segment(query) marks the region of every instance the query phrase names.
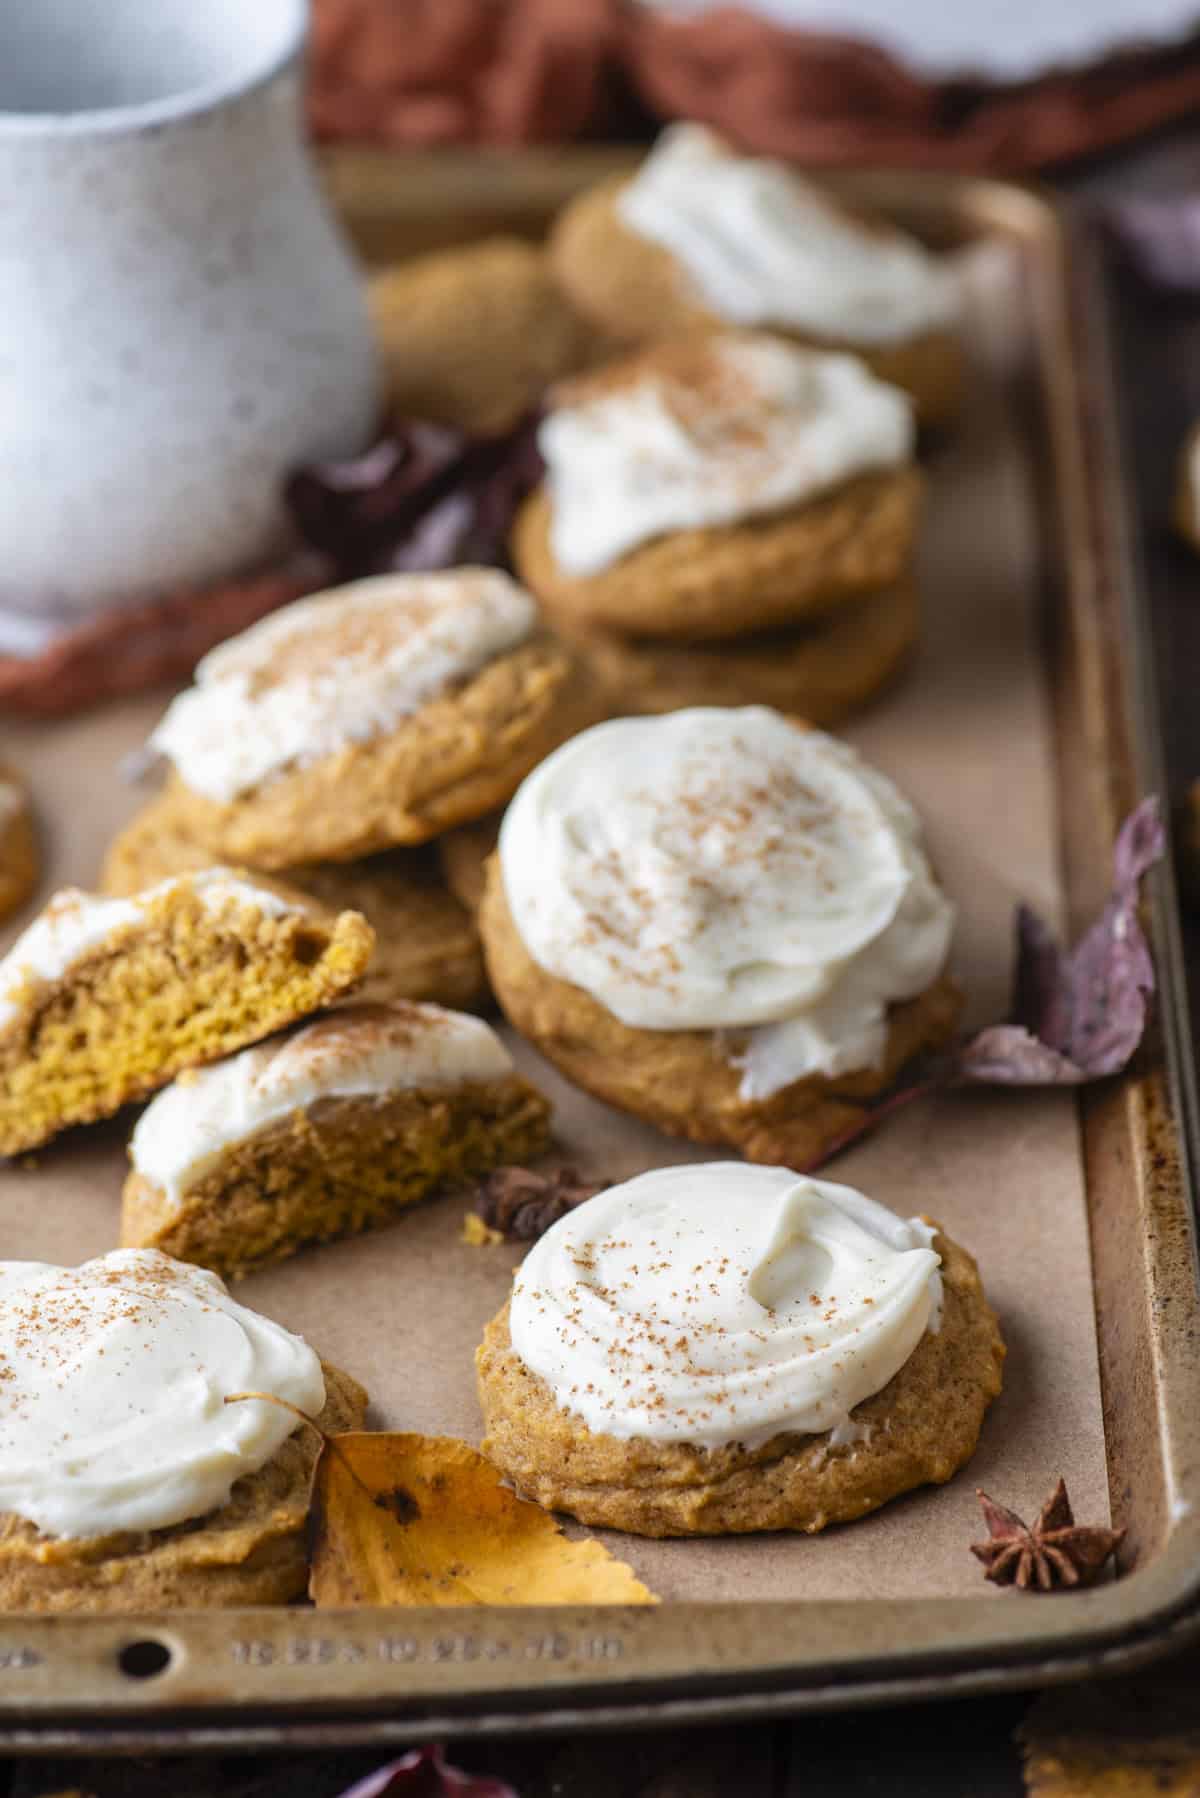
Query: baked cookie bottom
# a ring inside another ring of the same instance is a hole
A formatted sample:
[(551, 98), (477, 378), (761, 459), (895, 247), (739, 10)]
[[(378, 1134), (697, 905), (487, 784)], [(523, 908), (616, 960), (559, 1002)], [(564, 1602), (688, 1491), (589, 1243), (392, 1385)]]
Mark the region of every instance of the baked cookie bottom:
[(39, 883), (41, 868), (36, 833), (27, 785), (23, 777), (10, 766), (0, 763), (0, 802), (8, 802), (11, 793), (11, 810), (8, 803), (0, 805), (0, 923), (25, 904)]
[[(377, 934), (371, 965), (356, 997), (385, 1003), (397, 1000), (431, 1001), (455, 1009), (486, 1009), (491, 1000), (473, 915), (456, 900), (439, 874), (433, 847), (388, 852), (360, 862), (304, 866), (288, 870), (287, 883), (331, 911), (360, 911)], [(174, 796), (165, 793), (150, 801), (112, 842), (100, 875), (100, 891), (119, 897), (137, 893), (177, 873), (199, 870), (212, 865), (213, 855), (185, 830)]]
[(246, 902), (211, 911), (185, 886), (148, 903), (141, 919), (115, 933), (73, 966), (61, 982), (30, 980), (20, 996), (20, 1010), (0, 1035), (0, 1154), (10, 1155), (36, 1147), (67, 1127), (97, 1120), (166, 1083), (182, 1070), (218, 1059), (334, 1002), (361, 982), (370, 960), (374, 935), (364, 918), (350, 911), (335, 918), (317, 909), (272, 916)]
[(311, 863), (354, 861), (388, 848), (417, 845), (506, 803), (527, 772), (560, 743), (598, 718), (591, 682), (563, 648), (544, 636), (496, 659), (467, 682), (431, 701), (384, 737), (350, 746), (309, 766), (278, 775), (232, 803), (220, 803), (190, 790), (177, 774), (166, 788), (177, 804), (182, 829), (207, 846), (217, 860), (276, 872)]
[(332, 1096), (272, 1124), (228, 1149), (215, 1167), (176, 1201), (136, 1171), (124, 1183), (120, 1246), (155, 1250), (227, 1275), (239, 1275), (291, 1255), (305, 1246), (389, 1224), (402, 1209), (442, 1188), (477, 1177), (500, 1165), (524, 1162), (544, 1152), (549, 1140), (549, 1105), (540, 1093), (516, 1074), (499, 1080), (400, 1092), (380, 1098)]
[[(571, 305), (599, 331), (626, 345), (641, 344), (695, 329), (727, 328), (729, 322), (706, 310), (677, 260), (665, 248), (625, 227), (615, 204), (628, 178), (620, 175), (597, 185), (572, 201), (558, 219), (546, 247), (551, 270)], [(764, 322), (761, 328), (815, 348), (857, 354), (875, 374), (909, 393), (920, 425), (940, 428), (950, 423), (961, 409), (965, 379), (965, 357), (955, 332), (940, 328), (892, 343), (868, 344), (806, 334), (779, 324)]]
[(404, 262), (375, 277), (368, 290), (370, 308), (383, 355), (390, 401), (398, 416), (434, 420), (481, 436), (507, 431), (536, 403), (550, 383), (584, 366), (596, 353), (596, 336), (551, 277), (544, 253), (521, 238), (496, 236), (468, 246), (424, 255)]
[(513, 922), (500, 875), (498, 857), (489, 861), (480, 924), (492, 987), (508, 1019), (551, 1063), (583, 1090), (673, 1135), (708, 1144), (731, 1144), (753, 1162), (804, 1169), (813, 1166), (836, 1141), (861, 1122), (872, 1101), (895, 1081), (904, 1066), (921, 1052), (942, 1047), (952, 1038), (961, 1008), (961, 995), (954, 980), (942, 975), (922, 996), (890, 1008), (886, 1053), (881, 1067), (833, 1077), (808, 1076), (764, 1100), (750, 1101), (740, 1096), (741, 1072), (729, 1058), (737, 1049), (737, 1033), (692, 1030), (654, 1031), (627, 1026), (582, 989), (545, 971), (532, 960)]
[(757, 1449), (735, 1443), (715, 1449), (596, 1433), (556, 1402), (551, 1388), (518, 1357), (510, 1342), (508, 1305), (487, 1327), (475, 1361), (486, 1430), (484, 1452), (523, 1495), (588, 1524), (650, 1537), (734, 1534), (771, 1530), (818, 1532), (830, 1524), (855, 1520), (915, 1486), (948, 1481), (973, 1454), (987, 1408), (1001, 1390), (1005, 1346), (971, 1255), (940, 1233), (933, 1244), (941, 1256), (944, 1299), (940, 1330), (926, 1335), (889, 1384), (851, 1413), (860, 1439), (834, 1446), (829, 1435), (780, 1434)]
[[(578, 629), (552, 615), (552, 620), (589, 667), (611, 709), (625, 713), (659, 713), (687, 707), (760, 705), (782, 710), (823, 728), (835, 725), (869, 703), (893, 680), (912, 651), (919, 633), (920, 608), (915, 580), (909, 576), (870, 598), (850, 604), (806, 627), (711, 645), (637, 641), (609, 632)], [(463, 896), (474, 884), (468, 874), (451, 875), (451, 861), (464, 862), (465, 851), (443, 847), (443, 863), (451, 889)], [(455, 833), (456, 844), (468, 833)]]
[(820, 620), (843, 606), (869, 598), (910, 574), (924, 481), (918, 469), (911, 466), (862, 475), (802, 504), (725, 526), (674, 531), (637, 546), (609, 567), (588, 576), (570, 576), (559, 565), (551, 545), (552, 502), (544, 485), (525, 502), (514, 523), (513, 552), (518, 574), (553, 619), (569, 619), (574, 627), (595, 627), (629, 636), (700, 645)]
[[(81, 1539), (45, 1537), (32, 1523), (12, 1513), (0, 1513), (0, 1611), (44, 1613), (79, 1612), (112, 1613), (286, 1603), (305, 1595), (308, 1577), (305, 1535), (312, 1475), (321, 1443), (316, 1431), (301, 1426), (262, 1468), (235, 1483), (228, 1504), (206, 1516), (162, 1529)], [(365, 1391), (348, 1375), (324, 1363), (327, 1402), (317, 1421), (330, 1434), (361, 1428), (368, 1400)]]

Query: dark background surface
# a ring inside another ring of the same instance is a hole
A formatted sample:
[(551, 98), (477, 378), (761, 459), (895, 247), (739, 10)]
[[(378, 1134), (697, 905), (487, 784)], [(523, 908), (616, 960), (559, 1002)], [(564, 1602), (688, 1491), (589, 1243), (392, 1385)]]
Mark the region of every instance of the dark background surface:
[[(1017, 1798), (1026, 1790), (1015, 1732), (1029, 1715), (1031, 1696), (1007, 1696), (726, 1729), (541, 1739), (455, 1746), (450, 1757), (465, 1768), (501, 1775), (525, 1798), (890, 1798)], [(1118, 380), (1134, 531), (1150, 601), (1170, 801), (1177, 804), (1200, 767), (1200, 562), (1171, 538), (1167, 518), (1179, 445), (1200, 414), (1200, 303), (1159, 297), (1113, 260), (1110, 268)], [(232, 1757), (180, 1762), (0, 1761), (0, 1798), (35, 1798), (72, 1791), (108, 1798), (206, 1798), (217, 1792), (239, 1798), (331, 1798), (386, 1758), (377, 1751), (270, 1758)], [(1200, 1659), (1173, 1663), (1163, 1674), (1053, 1702), (1055, 1723), (1078, 1716), (1101, 1754), (1106, 1726), (1121, 1735), (1140, 1714), (1158, 1731), (1184, 1732), (1200, 1708)], [(1194, 189), (1200, 205), (1200, 129), (1192, 127), (1076, 172), (1055, 184), (1078, 206), (1094, 214), (1124, 194)], [(1185, 917), (1193, 1019), (1200, 1023), (1200, 917)], [(1168, 1788), (1200, 1794), (1199, 1771), (1195, 1782)], [(1007, 1603), (1054, 1602), (1012, 1594)], [(1128, 1743), (1110, 1745), (1118, 1759)]]

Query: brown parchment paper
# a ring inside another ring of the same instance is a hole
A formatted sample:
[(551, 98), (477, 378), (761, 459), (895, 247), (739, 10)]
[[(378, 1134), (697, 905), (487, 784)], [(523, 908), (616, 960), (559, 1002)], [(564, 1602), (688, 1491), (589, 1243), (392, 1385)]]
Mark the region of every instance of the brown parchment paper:
[[(1010, 1346), (1004, 1394), (989, 1416), (976, 1460), (947, 1487), (917, 1493), (860, 1522), (811, 1538), (767, 1537), (656, 1544), (614, 1537), (613, 1545), (666, 1600), (894, 1597), (966, 1594), (997, 1601), (965, 1546), (980, 1533), (975, 1484), (1029, 1515), (1062, 1472), (1080, 1517), (1106, 1521), (1108, 1500), (1079, 1137), (1070, 1095), (993, 1093), (953, 1096), (911, 1108), (836, 1164), (836, 1174), (903, 1213), (929, 1212), (976, 1254)], [(1004, 380), (1022, 315), (1014, 266), (998, 244), (973, 251), (968, 285), (976, 378), (962, 431), (935, 456), (921, 564), (928, 613), (924, 645), (906, 680), (849, 734), (922, 808), (935, 860), (960, 912), (954, 963), (969, 989), (971, 1022), (999, 1018), (1007, 1001), (1013, 904), (1022, 897), (1055, 916), (1059, 900), (1050, 724), (1037, 647), (1037, 539), (1027, 456)], [(504, 1299), (517, 1249), (467, 1247), (458, 1237), (468, 1200), (459, 1194), (427, 1203), (381, 1233), (312, 1251), (242, 1284), (239, 1297), (302, 1333), (371, 1389), (375, 1425), (479, 1438), (472, 1358), (483, 1324)], [(0, 727), (0, 748), (31, 774), (44, 828), (48, 892), (55, 884), (92, 882), (106, 841), (145, 796), (122, 782), (118, 765), (159, 716), (161, 698), (65, 724)], [(46, 1149), (33, 1167), (0, 1168), (0, 1257), (72, 1262), (115, 1245), (128, 1117)], [(653, 1166), (709, 1158), (576, 1093), (522, 1044), (520, 1062), (552, 1095), (562, 1147), (585, 1168), (613, 1180)]]

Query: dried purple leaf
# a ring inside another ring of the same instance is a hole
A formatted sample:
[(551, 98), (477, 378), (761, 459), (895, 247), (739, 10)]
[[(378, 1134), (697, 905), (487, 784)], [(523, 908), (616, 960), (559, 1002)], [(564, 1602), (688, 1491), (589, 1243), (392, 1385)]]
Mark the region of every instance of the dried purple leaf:
[(429, 1745), (411, 1751), (360, 1780), (342, 1794), (340, 1798), (518, 1798), (518, 1794), (507, 1782), (491, 1776), (469, 1774), (447, 1763), (442, 1745)]
[(531, 413), (507, 434), (474, 440), (455, 428), (420, 420), (405, 421), (360, 458), (313, 463), (294, 471), (285, 488), (286, 501), (305, 542), (332, 558), (341, 580), (387, 572), (422, 572), (467, 562), (501, 565), (506, 562), (508, 538), (515, 510), (541, 477), (542, 466), (536, 440), (537, 418)]
[(1071, 950), (1062, 949), (1041, 919), (1028, 907), (1017, 908), (1017, 951), (1011, 1020), (986, 1028), (953, 1051), (910, 1066), (900, 1080), (884, 1094), (805, 1171), (813, 1171), (917, 1097), (963, 1085), (1047, 1086), (1077, 1085), (1122, 1071), (1141, 1042), (1155, 985), (1153, 964), (1138, 916), (1140, 880), (1164, 853), (1165, 832), (1156, 796), (1143, 800), (1122, 826), (1114, 850), (1114, 887), (1101, 914)]
[(1155, 983), (1153, 964), (1138, 917), (1138, 882), (1163, 853), (1165, 834), (1156, 798), (1145, 799), (1121, 828), (1114, 853), (1114, 888), (1101, 914), (1071, 951), (1061, 949), (1039, 917), (1024, 906), (1017, 913), (1017, 967), (1012, 1020), (984, 1030), (960, 1050), (957, 1060), (958, 1077), (973, 1083), (1028, 1085), (1078, 1084), (1117, 1073), (1127, 1064), (1141, 1040)]

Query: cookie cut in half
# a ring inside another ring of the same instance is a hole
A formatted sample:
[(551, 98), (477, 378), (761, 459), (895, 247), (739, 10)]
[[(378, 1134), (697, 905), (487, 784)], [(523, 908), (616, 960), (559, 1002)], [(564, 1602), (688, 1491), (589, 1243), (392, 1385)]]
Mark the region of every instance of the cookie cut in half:
[(380, 576), (349, 584), (286, 606), (200, 660), (194, 686), (177, 697), (151, 736), (150, 746), (172, 765), (169, 786), (184, 830), (219, 860), (276, 872), (309, 863), (354, 861), (388, 848), (417, 845), (506, 801), (521, 779), (548, 751), (598, 715), (588, 681), (567, 650), (540, 631), (530, 595), (497, 569), (464, 567), (441, 573)]
[(132, 1136), (120, 1236), (125, 1246), (151, 1248), (224, 1272), (242, 1273), (314, 1243), (389, 1223), (404, 1207), (446, 1186), (537, 1155), (547, 1146), (549, 1105), (514, 1069), (510, 1055), (493, 1031), (480, 1019), (426, 1005), (349, 1006), (276, 1040), (178, 1080), (147, 1107)]
[[(375, 932), (375, 950), (358, 996), (375, 1001), (416, 1000), (469, 1009), (485, 1008), (492, 1002), (472, 912), (457, 901), (438, 868), (433, 847), (388, 852), (357, 862), (302, 866), (288, 870), (286, 882), (332, 912), (351, 910), (362, 913)], [(111, 895), (128, 896), (175, 874), (203, 869), (211, 864), (211, 854), (188, 830), (174, 794), (158, 794), (130, 821), (109, 846), (100, 875), (100, 891)]]
[(526, 780), (505, 813), (479, 916), (492, 987), (510, 1022), (569, 1078), (598, 1097), (679, 1136), (735, 1146), (751, 1160), (805, 1169), (816, 1164), (919, 1053), (947, 1043), (961, 1009), (957, 985), (945, 972), (955, 913), (929, 865), (918, 816), (894, 785), (842, 742), (766, 708), (695, 709), (598, 725), (561, 748)]
[(926, 1218), (901, 1219), (855, 1189), (771, 1168), (719, 1163), (657, 1170), (605, 1191), (571, 1211), (534, 1244), (516, 1274), (511, 1301), (489, 1325), (476, 1358), (488, 1456), (524, 1495), (586, 1523), (648, 1536), (698, 1536), (784, 1529), (809, 1532), (862, 1517), (902, 1492), (950, 1479), (976, 1448), (986, 1409), (1000, 1391), (1005, 1348), (973, 1259)]
[(302, 895), (219, 866), (174, 878), (128, 899), (107, 899), (69, 888), (57, 893), (0, 964), (0, 1155), (36, 1148), (69, 1126), (92, 1122), (157, 1089), (181, 1071), (219, 1058), (337, 1000), (364, 979), (375, 939), (364, 917), (352, 911), (335, 917)]
[[(235, 1301), (216, 1276), (156, 1254), (118, 1250), (72, 1269), (19, 1261), (0, 1262), (0, 1328), (6, 1375), (0, 1398), (0, 1610), (18, 1612), (120, 1612), (287, 1603), (303, 1595), (307, 1584), (306, 1529), (312, 1474), (321, 1443), (317, 1432), (296, 1422), (297, 1408), (330, 1433), (360, 1428), (368, 1400), (354, 1379), (321, 1362), (305, 1341)], [(243, 1391), (267, 1396), (226, 1404)]]
[(23, 776), (10, 766), (0, 764), (0, 921), (7, 919), (23, 905), (36, 888), (40, 875), (40, 859), (29, 791)]
[(552, 268), (572, 304), (600, 330), (625, 343), (640, 343), (698, 328), (731, 325), (759, 327), (817, 347), (854, 351), (882, 378), (910, 393), (920, 422), (940, 427), (960, 410), (965, 368), (957, 327), (961, 308), (957, 280), (948, 263), (885, 222), (848, 211), (824, 188), (778, 160), (743, 156), (717, 134), (693, 123), (668, 126), (633, 178), (614, 177), (584, 192), (564, 210), (547, 246)]
[(914, 424), (906, 395), (875, 378), (856, 357), (804, 349), (761, 333), (724, 331), (666, 341), (554, 388), (539, 437), (547, 474), (517, 515), (513, 537), (514, 565), (551, 620), (655, 641), (699, 644), (818, 622), (911, 576), (924, 480), (913, 462)]

